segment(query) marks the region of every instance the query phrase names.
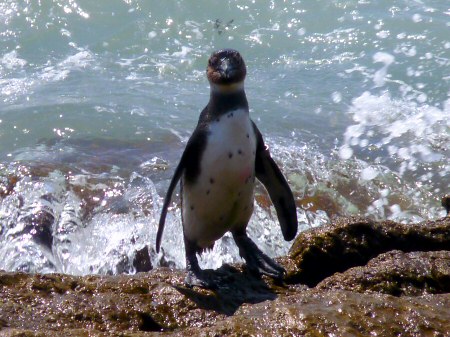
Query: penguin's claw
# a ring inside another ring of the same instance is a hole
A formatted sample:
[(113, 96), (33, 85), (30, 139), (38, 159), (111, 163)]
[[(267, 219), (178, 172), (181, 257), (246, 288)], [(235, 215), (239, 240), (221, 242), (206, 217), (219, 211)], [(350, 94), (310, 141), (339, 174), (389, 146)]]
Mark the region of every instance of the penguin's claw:
[(237, 246), (238, 244), (240, 254), (245, 260), (248, 268), (251, 273), (258, 275), (266, 275), (274, 279), (282, 280), (286, 272), (285, 269), (261, 251), (252, 240), (245, 235), (234, 236)]
[(286, 272), (285, 269), (278, 264), (273, 260), (263, 253), (259, 250), (253, 250), (252, 253), (247, 254), (247, 257), (246, 261), (248, 269), (254, 274), (259, 275), (263, 274), (275, 279), (283, 279)]
[(217, 289), (217, 286), (213, 281), (208, 279), (208, 278), (202, 270), (198, 270), (196, 274), (193, 270), (188, 270), (184, 282), (186, 287), (191, 288), (195, 286), (206, 289), (210, 289), (212, 290)]

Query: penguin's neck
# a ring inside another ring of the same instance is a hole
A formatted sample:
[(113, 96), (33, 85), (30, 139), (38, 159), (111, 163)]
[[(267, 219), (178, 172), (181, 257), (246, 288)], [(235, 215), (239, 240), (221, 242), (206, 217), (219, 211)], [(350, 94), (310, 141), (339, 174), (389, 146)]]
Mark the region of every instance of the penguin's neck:
[(214, 88), (211, 89), (210, 99), (208, 105), (209, 117), (212, 119), (218, 118), (224, 114), (231, 111), (237, 110), (241, 110), (248, 111), (249, 109), (248, 103), (244, 89), (243, 85), (236, 90), (228, 92), (221, 91)]

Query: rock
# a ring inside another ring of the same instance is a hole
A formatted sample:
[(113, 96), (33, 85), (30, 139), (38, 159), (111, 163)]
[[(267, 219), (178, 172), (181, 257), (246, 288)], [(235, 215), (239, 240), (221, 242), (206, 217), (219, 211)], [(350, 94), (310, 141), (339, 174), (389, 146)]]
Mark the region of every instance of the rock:
[[(245, 270), (245, 266), (223, 266), (215, 271), (208, 271), (221, 286), (215, 291), (183, 287), (184, 271), (162, 268), (134, 275), (101, 276), (97, 275), (75, 276), (56, 274), (33, 274), (0, 272), (0, 336), (156, 336), (162, 334), (168, 336), (365, 336), (450, 336), (450, 250), (448, 245), (450, 225), (450, 218), (414, 225), (404, 225), (391, 222), (378, 223), (362, 220), (346, 222), (342, 219), (336, 224), (308, 231), (299, 235), (289, 256), (277, 259), (288, 269), (288, 285), (277, 284), (269, 279), (254, 277)], [(293, 281), (314, 280), (318, 285), (311, 288)], [(313, 252), (318, 262), (314, 268), (326, 270), (321, 273), (312, 267)], [(342, 265), (351, 266), (337, 274), (333, 269), (341, 269)], [(333, 267), (331, 260), (340, 265)], [(403, 252), (390, 247), (403, 248)], [(362, 266), (353, 266), (356, 261)], [(313, 274), (309, 280), (307, 273)]]
[(422, 252), (414, 252), (406, 253), (399, 251), (390, 251), (379, 256), (369, 261), (368, 265), (351, 268), (342, 273), (337, 273), (327, 278), (318, 284), (316, 289), (327, 290), (334, 289), (349, 290), (357, 292), (376, 292), (398, 296), (418, 296), (424, 294), (433, 294), (450, 293), (450, 251)]
[(450, 321), (450, 294), (413, 297), (398, 297), (376, 293), (360, 293), (338, 290), (307, 289), (292, 285), (288, 287), (269, 287), (261, 280), (243, 277), (247, 274), (233, 269), (219, 271), (224, 275), (234, 275), (229, 288), (213, 293), (208, 291), (187, 289), (180, 286), (184, 276), (182, 272), (164, 269), (145, 274), (130, 276), (93, 276), (79, 277), (63, 275), (35, 275), (16, 273), (0, 273), (1, 308), (0, 323), (6, 336), (71, 336), (90, 336), (102, 333), (111, 336), (123, 335), (130, 336), (151, 336), (163, 329), (168, 335), (181, 336), (244, 336), (258, 335), (262, 336), (303, 335), (315, 336), (322, 335), (365, 335), (376, 334), (380, 336), (422, 336), (430, 332), (446, 334)]
[(445, 195), (441, 200), (441, 205), (445, 208), (447, 216), (450, 216), (450, 195)]
[(448, 307), (450, 303), (450, 295), (429, 295), (425, 297), (400, 298), (382, 294), (361, 294), (344, 291), (331, 291), (317, 292), (309, 290), (291, 296), (281, 297), (274, 301), (259, 303), (251, 307), (246, 306), (235, 315), (204, 329), (189, 328), (173, 334), (177, 336), (306, 336), (437, 336), (448, 336), (450, 332), (449, 323), (450, 311)]
[[(30, 213), (25, 215), (26, 216), (18, 217), (23, 226), (23, 231), (15, 233), (15, 236), (21, 236), (26, 233), (32, 237), (34, 241), (51, 251), (54, 237), (53, 239), (52, 227), (54, 227), (55, 217), (52, 210), (48, 205), (54, 201), (54, 197), (50, 194), (46, 194), (41, 196), (36, 204), (32, 208)], [(30, 212), (30, 209), (26, 210)]]
[(4, 176), (0, 175), (0, 198), (4, 198), (9, 195), (13, 193), (15, 186), (19, 180), (19, 177), (15, 175)]
[(380, 254), (393, 250), (401, 250), (406, 252), (417, 251), (427, 251), (450, 250), (450, 218), (446, 217), (442, 219), (415, 224), (403, 224), (390, 221), (376, 222), (365, 219), (339, 219), (334, 223), (316, 228), (300, 233), (293, 243), (289, 255), (293, 262), (288, 268), (287, 283), (302, 283), (312, 287), (327, 277), (337, 272), (342, 272), (352, 267), (364, 265), (371, 259)]
[(136, 272), (147, 272), (153, 269), (150, 258), (149, 250), (148, 246), (146, 246), (141, 249), (136, 251), (135, 258), (134, 256), (133, 263), (133, 267), (135, 268)]
[[(154, 331), (179, 329), (194, 326), (199, 328), (213, 325), (216, 321), (234, 313), (245, 303), (256, 303), (274, 299), (278, 296), (263, 280), (252, 277), (235, 268), (225, 266), (214, 273), (228, 285), (214, 293), (205, 290), (191, 289), (183, 287), (184, 272), (165, 268), (158, 269), (148, 274), (140, 273), (135, 275), (103, 276), (90, 275), (85, 277), (56, 274), (47, 275), (0, 272), (0, 291), (1, 305), (0, 320), (4, 327), (24, 330), (47, 331), (55, 331), (81, 329), (89, 329), (104, 332), (135, 331)], [(33, 319), (29, 319), (32, 312)]]

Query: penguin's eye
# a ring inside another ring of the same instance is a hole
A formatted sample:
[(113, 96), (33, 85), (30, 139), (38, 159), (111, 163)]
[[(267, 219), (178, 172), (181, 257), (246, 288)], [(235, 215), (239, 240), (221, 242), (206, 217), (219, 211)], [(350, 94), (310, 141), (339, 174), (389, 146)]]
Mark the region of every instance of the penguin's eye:
[(241, 55), (237, 52), (234, 56), (234, 57), (236, 64), (240, 66), (241, 65), (243, 60), (242, 59)]
[(211, 57), (208, 62), (208, 65), (211, 67), (215, 67), (217, 64), (217, 57)]

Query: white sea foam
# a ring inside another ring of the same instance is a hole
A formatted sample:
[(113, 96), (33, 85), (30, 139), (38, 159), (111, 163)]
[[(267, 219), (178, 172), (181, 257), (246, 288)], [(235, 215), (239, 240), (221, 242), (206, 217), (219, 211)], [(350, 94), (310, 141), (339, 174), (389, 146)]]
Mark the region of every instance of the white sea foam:
[(384, 63), (384, 66), (377, 71), (375, 73), (373, 79), (374, 82), (376, 87), (380, 87), (384, 85), (385, 83), (388, 68), (395, 60), (394, 56), (388, 53), (382, 52), (377, 52), (373, 57), (373, 61), (376, 63)]
[[(33, 91), (48, 83), (61, 81), (67, 78), (72, 71), (89, 68), (94, 63), (94, 56), (89, 50), (82, 50), (72, 55), (70, 55), (55, 65), (50, 64), (43, 67), (37, 72), (31, 76), (27, 76), (15, 78), (0, 79), (0, 95), (4, 97), (4, 101), (9, 103), (17, 100), (26, 95), (31, 95)], [(4, 66), (9, 69), (23, 68), (27, 65), (27, 61), (18, 57), (17, 52), (13, 51), (4, 55), (0, 62)]]
[(58, 68), (69, 69), (74, 69), (85, 68), (89, 67), (92, 63), (94, 59), (94, 57), (93, 53), (88, 50), (82, 50), (76, 53), (77, 54), (69, 55), (68, 57), (58, 64)]
[[(47, 177), (31, 180), (26, 174), (15, 187), (15, 193), (4, 198), (0, 206), (3, 233), (0, 239), (0, 268), (8, 270), (20, 270), (38, 272), (62, 272), (74, 274), (134, 272), (133, 260), (137, 252), (147, 246), (153, 266), (166, 265), (183, 268), (185, 259), (179, 202), (176, 196), (168, 212), (161, 253), (157, 255), (153, 249), (163, 195), (158, 195), (156, 185), (152, 180), (138, 173), (123, 178), (105, 173), (101, 174), (85, 173), (66, 176), (58, 171), (52, 171)], [(367, 215), (378, 219), (386, 218), (404, 221), (421, 220), (439, 211), (423, 202), (423, 194), (417, 186), (413, 189), (397, 175), (384, 166), (374, 165), (350, 158), (343, 162), (335, 155), (328, 157), (320, 154), (315, 147), (293, 145), (286, 139), (267, 139), (272, 155), (279, 164), (288, 179), (297, 199), (303, 205), (297, 209), (300, 230), (323, 225), (335, 211), (342, 215)], [(268, 256), (279, 256), (287, 253), (291, 244), (283, 240), (276, 213), (272, 205), (268, 208), (257, 202), (248, 227), (248, 234)], [(242, 262), (237, 247), (229, 234), (217, 241), (213, 250), (202, 255), (199, 262), (203, 268), (218, 268), (224, 263)], [(35, 241), (29, 231), (33, 214), (52, 214), (43, 225), (50, 226), (53, 239), (51, 249)], [(168, 167), (166, 162), (155, 157), (141, 166), (145, 172), (154, 172)], [(41, 147), (39, 160), (48, 161), (49, 150)], [(23, 162), (38, 152), (30, 149), (28, 157), (20, 154), (15, 157)], [(408, 158), (411, 150), (390, 149)], [(96, 205), (87, 218), (85, 214), (88, 203)], [(17, 199), (22, 195), (26, 196), (25, 201)]]
[(366, 180), (372, 180), (377, 177), (379, 173), (378, 172), (375, 168), (369, 166), (369, 167), (364, 168), (361, 172), (361, 179)]
[[(394, 99), (387, 93), (380, 95), (374, 95), (367, 92), (354, 99), (350, 108), (349, 113), (356, 124), (348, 126), (344, 134), (344, 143), (340, 149), (340, 153), (344, 155), (357, 146), (373, 144), (380, 149), (385, 148), (391, 157), (398, 158), (399, 162), (399, 173), (403, 174), (407, 171), (417, 171), (417, 165), (427, 163), (439, 163), (449, 157), (450, 137), (448, 132), (450, 109), (450, 101), (444, 102), (442, 109), (424, 104), (420, 105), (414, 102)], [(434, 172), (434, 174), (449, 174), (444, 166), (441, 171)], [(368, 137), (369, 132), (372, 136)], [(369, 141), (361, 142), (366, 139)]]
[(8, 69), (10, 69), (23, 68), (27, 63), (27, 61), (19, 57), (18, 58), (18, 54), (16, 50), (14, 50), (10, 52), (5, 54), (1, 57), (0, 62), (2, 65)]

